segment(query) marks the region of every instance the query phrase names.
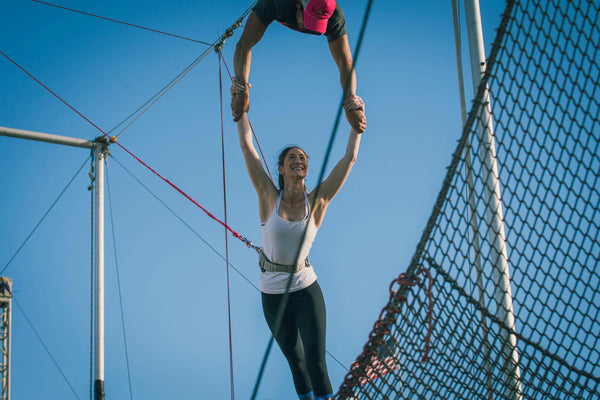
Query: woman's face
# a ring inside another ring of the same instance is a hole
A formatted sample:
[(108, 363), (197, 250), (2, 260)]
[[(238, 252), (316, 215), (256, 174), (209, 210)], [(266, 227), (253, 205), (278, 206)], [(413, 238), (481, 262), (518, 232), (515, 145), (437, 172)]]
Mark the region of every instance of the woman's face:
[(279, 173), (285, 177), (296, 178), (305, 178), (307, 174), (308, 170), (308, 160), (305, 153), (301, 149), (297, 148), (291, 148), (285, 156), (283, 166), (279, 166)]

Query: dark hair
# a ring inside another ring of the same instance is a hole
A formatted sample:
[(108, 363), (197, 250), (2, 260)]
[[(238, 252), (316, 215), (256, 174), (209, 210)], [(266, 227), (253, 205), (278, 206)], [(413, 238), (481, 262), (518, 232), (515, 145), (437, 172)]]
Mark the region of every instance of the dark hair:
[[(304, 150), (297, 146), (289, 146), (285, 148), (284, 148), (280, 154), (278, 158), (278, 167), (283, 166), (285, 158), (288, 153), (291, 149), (298, 149), (303, 152), (307, 160), (310, 159), (308, 155)], [(284, 189), (284, 179), (282, 175), (278, 173), (278, 177), (279, 189), (282, 190)]]

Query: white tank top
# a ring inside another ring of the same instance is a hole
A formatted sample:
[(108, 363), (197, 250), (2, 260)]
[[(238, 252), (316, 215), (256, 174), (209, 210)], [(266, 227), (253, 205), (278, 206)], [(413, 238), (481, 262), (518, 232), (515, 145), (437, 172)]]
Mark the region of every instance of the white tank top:
[[(275, 263), (287, 265), (295, 265), (303, 262), (308, 256), (311, 247), (318, 230), (312, 217), (310, 217), (308, 197), (305, 192), (305, 217), (299, 221), (288, 221), (279, 216), (279, 209), (282, 193), (281, 191), (275, 206), (268, 220), (261, 226), (263, 251), (268, 260)], [(285, 293), (290, 274), (285, 272), (262, 272), (260, 278), (261, 291), (270, 294), (278, 294)], [(303, 268), (298, 272), (293, 274), (290, 288), (290, 292), (297, 291), (309, 286), (317, 280), (314, 270), (311, 266)], [(294, 259), (299, 248), (301, 238), (306, 228), (306, 234), (297, 259)]]

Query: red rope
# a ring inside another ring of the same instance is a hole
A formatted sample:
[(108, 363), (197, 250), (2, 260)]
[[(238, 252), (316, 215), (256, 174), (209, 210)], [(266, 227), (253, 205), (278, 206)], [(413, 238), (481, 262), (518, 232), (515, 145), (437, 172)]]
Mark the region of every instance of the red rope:
[(254, 246), (253, 243), (235, 231), (224, 222), (217, 218), (181, 189), (156, 171), (134, 154), (118, 142), (117, 142), (115, 137), (110, 136), (71, 105), (21, 66), (0, 50), (0, 54), (2, 55), (40, 85), (78, 115), (104, 135), (113, 143), (114, 143), (166, 183), (181, 194), (204, 212), (211, 218), (230, 231), (232, 235), (240, 240), (253, 249), (258, 250), (258, 247)]
[(10, 57), (0, 50), (0, 54), (1, 54), (12, 63), (26, 74), (58, 99), (73, 111), (103, 134), (108, 137), (110, 137), (106, 133), (87, 118), (68, 103), (39, 80), (13, 60)]
[(54, 7), (65, 10), (74, 12), (93, 17), (133, 27), (157, 33), (173, 37), (211, 46), (213, 45), (210, 43), (177, 35), (162, 31), (122, 21), (117, 20), (110, 18), (70, 8), (46, 2), (38, 0), (31, 0), (33, 1), (42, 4)]
[[(405, 301), (407, 297), (398, 295), (399, 288), (405, 286), (411, 287), (417, 285), (422, 281), (417, 275), (412, 279), (407, 279), (405, 274), (401, 274), (398, 278), (391, 282), (389, 289), (390, 294), (388, 303), (382, 310), (377, 321), (375, 322), (367, 342), (363, 347), (363, 351), (352, 364), (349, 371), (346, 375), (338, 393), (343, 398), (352, 396), (352, 388), (358, 385), (364, 385), (369, 381), (398, 368), (395, 355), (390, 360), (384, 359), (380, 361), (380, 348), (386, 344), (385, 336), (391, 334), (391, 328), (400, 312), (400, 302)], [(427, 315), (428, 325), (422, 362), (427, 362), (433, 326), (433, 308), (432, 289), (433, 281), (429, 269), (423, 268), (420, 272), (424, 273), (429, 280), (427, 293), (428, 301), (428, 311)], [(399, 285), (398, 290), (393, 287)]]
[(220, 224), (232, 233), (233, 236), (237, 238), (246, 243), (249, 247), (253, 247), (251, 242), (241, 235), (235, 231), (224, 222), (215, 217), (215, 216), (203, 207), (195, 200), (181, 189), (156, 171), (134, 154), (122, 145), (111, 138), (111, 141), (121, 148), (158, 177), (177, 191), (199, 208), (206, 213), (207, 217), (208, 216)]

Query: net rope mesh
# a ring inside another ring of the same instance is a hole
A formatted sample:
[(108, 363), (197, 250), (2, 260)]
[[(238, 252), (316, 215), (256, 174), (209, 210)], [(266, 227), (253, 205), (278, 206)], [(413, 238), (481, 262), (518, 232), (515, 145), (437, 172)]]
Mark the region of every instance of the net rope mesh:
[(600, 399), (600, 181), (600, 109), (599, 0), (508, 0), (488, 59), (486, 70), (426, 229), (407, 270), (390, 284), (390, 301), (382, 311), (360, 355), (352, 365), (335, 399)]

